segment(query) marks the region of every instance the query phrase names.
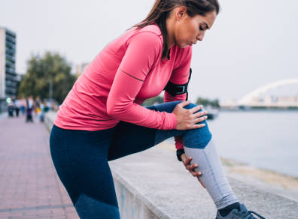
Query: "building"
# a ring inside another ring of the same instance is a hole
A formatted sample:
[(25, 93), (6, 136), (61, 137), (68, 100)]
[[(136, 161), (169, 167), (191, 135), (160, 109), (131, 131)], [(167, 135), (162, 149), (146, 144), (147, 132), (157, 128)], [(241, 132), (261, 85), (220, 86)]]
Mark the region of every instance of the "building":
[(1, 27), (0, 28), (0, 112), (6, 111), (6, 98), (16, 98), (17, 96), (17, 84), (18, 78), (15, 70), (16, 62), (16, 34), (13, 32), (5, 28)]
[(76, 65), (76, 72), (75, 73), (78, 78), (84, 71), (85, 71), (89, 64), (90, 63), (84, 63)]

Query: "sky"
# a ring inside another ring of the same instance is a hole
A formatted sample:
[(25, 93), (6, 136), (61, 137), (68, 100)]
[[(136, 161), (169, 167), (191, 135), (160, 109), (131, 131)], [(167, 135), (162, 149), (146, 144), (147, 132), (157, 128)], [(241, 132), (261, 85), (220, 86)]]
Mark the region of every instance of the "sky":
[[(189, 100), (196, 101), (197, 96), (213, 99), (217, 98), (223, 101), (230, 99), (237, 100), (253, 90), (270, 83), (285, 79), (298, 78), (297, 64), (298, 60), (298, 13), (296, 13), (298, 6), (298, 0), (221, 0), (221, 10), (211, 30), (207, 31), (204, 40), (193, 46), (193, 53), (192, 66), (193, 72), (191, 81), (189, 85)], [(0, 0), (0, 26), (8, 28), (17, 34), (17, 45), (16, 68), (17, 73), (26, 73), (26, 62), (34, 54), (42, 54), (46, 51), (57, 52), (65, 57), (74, 66), (86, 62), (91, 62), (104, 47), (108, 43), (120, 35), (126, 30), (146, 17), (155, 0), (115, 0), (111, 1), (93, 0)]]

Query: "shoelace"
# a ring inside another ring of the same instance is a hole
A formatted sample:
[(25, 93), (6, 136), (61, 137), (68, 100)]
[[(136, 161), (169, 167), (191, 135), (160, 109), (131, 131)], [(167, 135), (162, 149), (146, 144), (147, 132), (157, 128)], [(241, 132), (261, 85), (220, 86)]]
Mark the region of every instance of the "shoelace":
[(266, 219), (264, 217), (257, 213), (253, 211), (246, 211), (248, 212), (244, 212), (242, 213), (246, 215), (243, 216), (250, 216), (248, 217), (246, 218), (248, 219), (257, 219), (251, 214), (254, 214), (260, 218), (261, 219)]

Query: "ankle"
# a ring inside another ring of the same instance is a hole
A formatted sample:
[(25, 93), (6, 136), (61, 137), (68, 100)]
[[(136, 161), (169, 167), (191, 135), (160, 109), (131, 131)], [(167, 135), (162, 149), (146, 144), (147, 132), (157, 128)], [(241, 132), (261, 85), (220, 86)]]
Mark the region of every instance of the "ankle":
[(234, 203), (230, 205), (229, 205), (224, 208), (218, 210), (221, 216), (225, 217), (226, 216), (234, 209), (240, 210), (240, 204), (241, 203), (237, 202), (235, 203)]

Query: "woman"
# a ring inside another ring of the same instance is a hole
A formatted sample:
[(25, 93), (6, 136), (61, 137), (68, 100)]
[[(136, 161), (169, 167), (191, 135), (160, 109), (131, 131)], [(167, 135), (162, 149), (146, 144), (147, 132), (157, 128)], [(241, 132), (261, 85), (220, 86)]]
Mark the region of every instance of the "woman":
[[(200, 176), (200, 180), (212, 197), (218, 210), (217, 219), (255, 218), (236, 198), (223, 173), (222, 168), (213, 143), (211, 134), (206, 123), (206, 113), (201, 106), (197, 106), (187, 101), (187, 84), (189, 80), (192, 46), (197, 40), (202, 41), (206, 30), (210, 29), (219, 11), (219, 5), (217, 0), (157, 0), (147, 18), (107, 45), (93, 61), (82, 75), (76, 82), (60, 108), (51, 133), (50, 142), (52, 158), (59, 177), (65, 186), (78, 213), (81, 218), (106, 218), (113, 219), (120, 218), (112, 177), (109, 167), (108, 161), (147, 149), (170, 137), (175, 136), (178, 158), (194, 176)], [(165, 88), (165, 103), (147, 108), (140, 105), (144, 100), (158, 95)], [(190, 156), (194, 158), (191, 165)]]

